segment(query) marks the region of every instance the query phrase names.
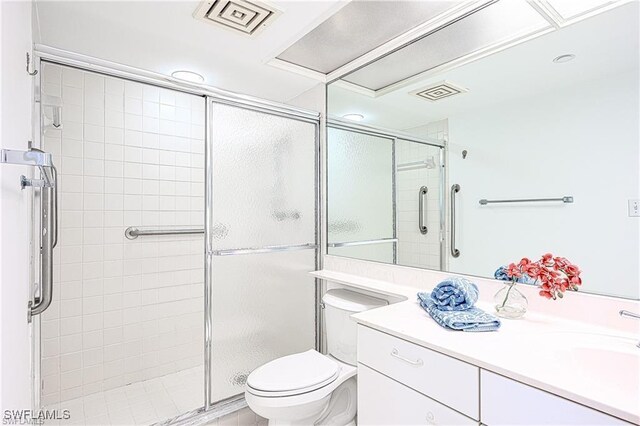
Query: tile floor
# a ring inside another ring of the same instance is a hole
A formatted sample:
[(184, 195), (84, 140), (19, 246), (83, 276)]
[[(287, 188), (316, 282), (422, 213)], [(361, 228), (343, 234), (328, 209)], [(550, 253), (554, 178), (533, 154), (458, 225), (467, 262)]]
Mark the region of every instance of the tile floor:
[[(70, 410), (70, 420), (46, 421), (45, 425), (85, 425), (89, 426), (124, 425), (148, 425), (165, 420), (203, 406), (202, 381), (202, 367), (196, 367), (153, 379), (135, 383), (49, 406), (45, 409)], [(266, 421), (247, 408), (212, 421), (209, 425), (218, 426), (247, 426), (266, 425)]]

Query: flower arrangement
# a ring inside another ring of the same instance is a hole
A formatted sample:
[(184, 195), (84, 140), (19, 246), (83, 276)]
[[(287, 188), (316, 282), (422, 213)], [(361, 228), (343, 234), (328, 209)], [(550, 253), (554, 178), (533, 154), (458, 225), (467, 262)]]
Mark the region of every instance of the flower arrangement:
[(517, 264), (513, 263), (509, 264), (506, 268), (506, 274), (514, 284), (523, 278), (529, 277), (535, 280), (534, 284), (540, 288), (539, 294), (545, 298), (555, 300), (563, 297), (563, 293), (568, 290), (577, 291), (582, 282), (580, 276), (581, 270), (564, 257), (555, 257), (550, 253), (546, 253), (537, 261), (533, 262), (526, 258), (521, 259)]

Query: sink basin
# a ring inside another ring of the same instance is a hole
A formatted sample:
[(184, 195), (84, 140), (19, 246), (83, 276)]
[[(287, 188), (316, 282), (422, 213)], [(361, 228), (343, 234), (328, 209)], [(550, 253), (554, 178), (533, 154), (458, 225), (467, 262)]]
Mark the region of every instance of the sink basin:
[(551, 332), (532, 336), (531, 341), (536, 346), (543, 345), (551, 350), (540, 351), (540, 355), (536, 359), (543, 362), (561, 363), (571, 365), (572, 372), (577, 370), (583, 373), (580, 377), (572, 378), (587, 386), (597, 386), (605, 382), (614, 383), (616, 390), (624, 394), (638, 395), (640, 391), (640, 350), (637, 346), (638, 340), (623, 336), (596, 333), (574, 332)]

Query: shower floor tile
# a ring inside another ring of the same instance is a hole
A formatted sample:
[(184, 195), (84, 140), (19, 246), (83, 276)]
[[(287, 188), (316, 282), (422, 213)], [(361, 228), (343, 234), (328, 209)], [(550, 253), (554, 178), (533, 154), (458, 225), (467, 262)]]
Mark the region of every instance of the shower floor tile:
[(161, 377), (135, 383), (82, 397), (46, 407), (49, 410), (70, 410), (71, 419), (67, 420), (49, 420), (44, 423), (48, 425), (127, 425), (152, 424), (198, 408), (203, 405), (203, 376), (202, 367), (195, 367)]

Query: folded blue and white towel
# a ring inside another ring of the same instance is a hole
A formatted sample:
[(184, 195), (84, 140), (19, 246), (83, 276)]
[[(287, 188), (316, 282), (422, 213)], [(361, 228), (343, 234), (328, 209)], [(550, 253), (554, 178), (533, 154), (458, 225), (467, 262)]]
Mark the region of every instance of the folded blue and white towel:
[(430, 295), (427, 293), (419, 293), (419, 298), (421, 294), (426, 298), (427, 296), (436, 305), (438, 309), (445, 311), (456, 311), (465, 310), (473, 307), (478, 298), (478, 289), (476, 285), (467, 279), (462, 277), (450, 277), (436, 285)]
[(471, 332), (497, 331), (501, 324), (498, 318), (476, 307), (472, 307), (465, 310), (451, 311), (440, 310), (431, 299), (421, 297), (424, 293), (417, 293), (421, 307), (442, 327), (460, 331)]

